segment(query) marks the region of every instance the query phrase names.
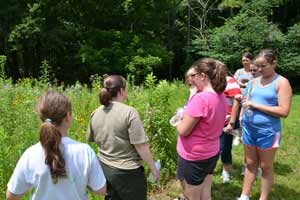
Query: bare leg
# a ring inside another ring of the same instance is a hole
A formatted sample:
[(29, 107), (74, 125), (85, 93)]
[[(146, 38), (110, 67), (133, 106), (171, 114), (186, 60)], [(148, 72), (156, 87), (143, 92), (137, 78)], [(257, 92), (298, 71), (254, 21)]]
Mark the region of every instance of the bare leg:
[(260, 199), (263, 200), (267, 200), (268, 198), (269, 193), (271, 189), (274, 179), (273, 165), (275, 156), (276, 148), (272, 149), (258, 149), (258, 151), (260, 159), (260, 166), (262, 170), (262, 175), (261, 192)]
[(183, 192), (183, 194), (179, 196), (182, 196), (186, 199), (188, 200), (188, 197), (185, 196), (184, 192), (186, 188), (186, 184), (185, 180), (181, 181), (180, 182)]
[(204, 185), (202, 187), (201, 196), (200, 200), (211, 200), (211, 192), (212, 180), (213, 176), (212, 174), (208, 174), (205, 178), (203, 183), (200, 185)]
[(184, 197), (189, 200), (200, 200), (200, 198), (202, 190), (202, 185), (204, 184), (198, 185), (193, 185), (187, 184), (185, 181), (184, 185), (185, 185), (184, 193)]
[(242, 195), (250, 196), (251, 189), (256, 177), (256, 173), (259, 161), (257, 160), (259, 159), (258, 157), (257, 148), (252, 146), (248, 146), (244, 145), (245, 156), (246, 160), (246, 167), (243, 185)]

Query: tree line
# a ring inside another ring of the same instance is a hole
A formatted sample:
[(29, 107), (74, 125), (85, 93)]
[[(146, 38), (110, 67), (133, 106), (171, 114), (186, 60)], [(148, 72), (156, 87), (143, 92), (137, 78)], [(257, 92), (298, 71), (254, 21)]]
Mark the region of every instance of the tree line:
[(40, 77), (46, 67), (52, 78), (65, 83), (73, 83), (78, 80), (82, 82), (88, 82), (91, 75), (96, 74), (110, 74), (114, 73), (131, 76), (137, 83), (141, 83), (147, 74), (153, 73), (160, 79), (167, 79), (182, 78), (184, 72), (191, 62), (200, 57), (209, 56), (224, 61), (229, 67), (233, 71), (241, 66), (240, 61), (242, 53), (246, 51), (256, 53), (263, 48), (272, 48), (276, 50), (279, 56), (279, 71), (292, 80), (298, 80), (300, 76), (298, 68), (300, 61), (300, 2), (296, 0), (155, 0), (144, 1), (138, 0), (68, 0), (64, 1), (54, 0), (9, 0), (0, 2), (0, 73), (15, 80), (25, 77)]

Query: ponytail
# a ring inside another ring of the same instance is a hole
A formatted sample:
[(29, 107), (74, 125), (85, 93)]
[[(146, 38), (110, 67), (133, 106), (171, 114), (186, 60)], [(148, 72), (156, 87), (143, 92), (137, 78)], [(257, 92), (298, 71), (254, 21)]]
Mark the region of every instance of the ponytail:
[(71, 113), (72, 109), (71, 102), (66, 96), (61, 93), (49, 91), (42, 95), (39, 99), (38, 103), (37, 108), (38, 113), (42, 122), (39, 134), (40, 134), (40, 143), (43, 148), (45, 157), (45, 163), (49, 168), (53, 183), (56, 184), (59, 178), (63, 178), (67, 176), (65, 165), (65, 161), (62, 153), (60, 149), (60, 145), (62, 137), (61, 133), (57, 127), (61, 125), (64, 119), (67, 115)]
[(102, 105), (107, 106), (108, 106), (112, 98), (107, 88), (102, 88), (99, 94), (99, 100)]
[(224, 64), (218, 61), (211, 58), (202, 58), (195, 62), (192, 66), (195, 70), (196, 71), (200, 73), (202, 72), (206, 74), (210, 80), (212, 86), (216, 93), (223, 93), (226, 87), (227, 82), (226, 81), (226, 70), (223, 66)]
[(216, 61), (216, 63), (215, 67), (213, 71), (213, 79), (211, 79), (211, 84), (214, 90), (218, 93), (223, 93), (226, 87), (227, 83), (226, 78), (227, 72), (227, 68), (225, 64), (219, 61)]
[(44, 150), (45, 156), (45, 164), (49, 167), (53, 183), (56, 184), (58, 180), (58, 178), (61, 178), (66, 177), (65, 162), (65, 161), (59, 148), (62, 136), (58, 129), (50, 122), (44, 122), (41, 127), (40, 130), (40, 142)]
[(99, 100), (102, 105), (107, 106), (109, 105), (112, 98), (116, 97), (121, 88), (125, 89), (126, 88), (126, 84), (125, 80), (122, 76), (118, 75), (109, 75), (111, 76), (107, 76), (104, 80), (103, 87), (100, 91), (99, 94)]

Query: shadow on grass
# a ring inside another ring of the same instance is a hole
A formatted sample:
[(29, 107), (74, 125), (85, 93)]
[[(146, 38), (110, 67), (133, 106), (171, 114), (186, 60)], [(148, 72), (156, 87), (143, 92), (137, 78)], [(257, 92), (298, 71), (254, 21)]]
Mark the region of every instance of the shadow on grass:
[[(274, 184), (270, 193), (269, 198), (269, 199), (274, 200), (295, 200), (299, 199), (300, 195), (300, 193), (295, 190), (296, 189), (289, 188), (285, 186), (277, 184)], [(251, 194), (251, 199), (259, 199), (260, 193), (256, 193), (252, 195)]]
[[(212, 199), (217, 200), (235, 200), (240, 194), (242, 190), (242, 185), (238, 185), (230, 183), (228, 184), (216, 183), (218, 184), (213, 184), (212, 189)], [(274, 184), (270, 193), (269, 198), (269, 199), (274, 200), (295, 200), (299, 199), (300, 195), (300, 193), (295, 190), (296, 189), (289, 188), (286, 186), (281, 185), (277, 184)], [(254, 200), (258, 200), (260, 196), (260, 192), (254, 191), (252, 191), (252, 193), (250, 197)], [(258, 183), (260, 188), (260, 183)]]
[(281, 175), (285, 175), (289, 174), (293, 172), (292, 168), (287, 164), (286, 164), (275, 162), (274, 165), (274, 170), (275, 174)]
[(241, 184), (237, 184), (230, 182), (232, 183), (225, 184), (221, 183), (217, 183), (212, 185), (212, 199), (217, 200), (235, 200), (240, 194), (242, 190), (242, 186)]

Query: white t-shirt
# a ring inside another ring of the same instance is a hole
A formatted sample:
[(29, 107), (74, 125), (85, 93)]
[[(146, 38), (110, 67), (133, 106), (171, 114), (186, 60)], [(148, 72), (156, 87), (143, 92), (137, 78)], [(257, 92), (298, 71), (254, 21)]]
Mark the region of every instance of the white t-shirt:
[(15, 169), (7, 185), (9, 191), (14, 194), (19, 195), (23, 194), (31, 188), (35, 189), (31, 199), (34, 200), (88, 200), (87, 191), (88, 186), (93, 192), (100, 189), (105, 185), (106, 181), (101, 167), (97, 157), (89, 145), (78, 142), (66, 137), (62, 137), (60, 146), (65, 162), (65, 166), (67, 174), (67, 178), (59, 178), (57, 183), (53, 185), (49, 167), (45, 163), (45, 158), (44, 151), (40, 143), (38, 143), (28, 148), (23, 154), (19, 160)]

